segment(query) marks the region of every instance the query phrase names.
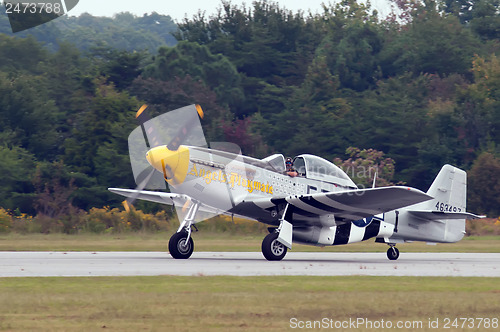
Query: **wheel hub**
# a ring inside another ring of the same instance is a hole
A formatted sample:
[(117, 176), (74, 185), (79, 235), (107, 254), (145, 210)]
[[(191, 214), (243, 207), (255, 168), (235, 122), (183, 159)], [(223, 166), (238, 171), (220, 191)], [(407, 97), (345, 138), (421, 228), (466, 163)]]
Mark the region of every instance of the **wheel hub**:
[(188, 243), (186, 243), (186, 238), (182, 238), (178, 243), (178, 245), (177, 247), (179, 251), (179, 252), (184, 253), (188, 252), (190, 248), (190, 244)]
[(274, 255), (278, 256), (282, 254), (284, 254), (283, 253), (285, 249), (283, 248), (285, 248), (283, 244), (276, 240), (273, 240), (271, 244), (271, 250)]

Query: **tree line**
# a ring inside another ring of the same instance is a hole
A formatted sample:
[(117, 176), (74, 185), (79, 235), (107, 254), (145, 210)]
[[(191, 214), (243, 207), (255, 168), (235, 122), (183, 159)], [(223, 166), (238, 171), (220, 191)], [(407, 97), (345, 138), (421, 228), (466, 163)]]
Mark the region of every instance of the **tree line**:
[[(241, 145), (243, 153), (258, 157), (280, 152), (290, 156), (302, 153), (316, 154), (342, 165), (350, 164), (352, 158), (377, 158), (390, 167), (385, 182), (403, 182), (425, 191), (443, 164), (450, 163), (469, 171), (469, 210), (494, 216), (500, 214), (500, 133), (500, 64), (498, 58), (500, 22), (498, 0), (462, 1), (394, 1), (400, 12), (383, 19), (367, 5), (348, 0), (339, 4), (324, 6), (322, 13), (316, 15), (290, 11), (270, 1), (257, 1), (247, 7), (222, 1), (217, 14), (207, 17), (201, 13), (171, 29), (171, 18), (154, 13), (139, 18), (125, 12), (110, 19), (82, 15), (77, 18), (62, 18), (18, 35), (6, 33), (5, 22), (0, 19), (0, 129), (0, 168), (3, 179), (0, 189), (0, 206), (17, 213), (43, 214), (55, 217), (68, 214), (75, 209), (89, 210), (93, 207), (118, 206), (120, 199), (107, 192), (106, 187), (135, 187), (128, 157), (127, 136), (135, 126), (134, 113), (142, 103), (148, 103), (151, 110), (157, 114), (193, 103), (201, 104), (207, 115), (202, 122), (208, 141), (229, 141)], [(143, 209), (156, 209), (140, 202)]]

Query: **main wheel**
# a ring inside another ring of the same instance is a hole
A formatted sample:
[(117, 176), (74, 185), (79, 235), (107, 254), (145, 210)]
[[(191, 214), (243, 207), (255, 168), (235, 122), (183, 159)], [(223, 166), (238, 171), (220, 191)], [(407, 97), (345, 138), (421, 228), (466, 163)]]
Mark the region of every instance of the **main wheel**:
[(399, 257), (399, 250), (395, 247), (390, 247), (387, 251), (387, 256), (389, 260), (397, 260)]
[(270, 261), (278, 261), (283, 259), (287, 252), (287, 247), (277, 240), (278, 236), (277, 232), (268, 234), (263, 240), (262, 245), (262, 252), (265, 258)]
[(186, 241), (188, 236), (187, 232), (182, 231), (177, 233), (173, 234), (169, 241), (169, 251), (171, 255), (174, 259), (188, 259), (192, 255), (194, 248), (194, 242), (192, 238), (193, 237), (189, 237), (189, 241)]

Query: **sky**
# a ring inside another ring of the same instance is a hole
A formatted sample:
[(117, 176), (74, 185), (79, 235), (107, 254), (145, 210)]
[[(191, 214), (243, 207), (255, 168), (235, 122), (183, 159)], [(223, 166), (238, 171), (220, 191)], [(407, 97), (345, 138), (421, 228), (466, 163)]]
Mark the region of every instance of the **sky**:
[[(179, 0), (175, 1), (169, 0), (90, 0), (80, 0), (75, 8), (69, 12), (70, 16), (77, 16), (86, 12), (94, 16), (112, 16), (117, 13), (127, 11), (132, 13), (138, 16), (155, 11), (160, 14), (166, 15), (170, 15), (174, 21), (181, 22), (187, 16), (190, 20), (199, 10), (206, 12), (206, 18), (217, 12), (217, 8), (221, 7), (221, 0)], [(301, 10), (308, 14), (309, 10), (313, 13), (322, 13), (321, 6), (323, 2), (329, 3), (329, 0), (276, 0), (279, 5), (295, 12)], [(386, 0), (372, 0), (373, 7), (376, 7), (383, 16), (387, 15), (389, 12), (388, 6), (384, 4)], [(243, 0), (232, 0), (230, 3), (240, 5), (244, 2), (249, 6), (253, 0), (241, 1)]]

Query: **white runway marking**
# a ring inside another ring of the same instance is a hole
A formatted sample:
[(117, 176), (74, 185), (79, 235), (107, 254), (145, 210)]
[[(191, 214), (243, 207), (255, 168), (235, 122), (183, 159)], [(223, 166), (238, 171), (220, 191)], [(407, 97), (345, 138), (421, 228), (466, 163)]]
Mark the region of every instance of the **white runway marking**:
[(398, 261), (389, 261), (384, 253), (315, 253), (289, 252), (282, 262), (267, 262), (260, 252), (195, 252), (189, 260), (173, 260), (167, 252), (0, 252), (0, 277), (78, 276), (157, 276), (161, 275), (198, 276), (226, 275), (239, 276), (301, 275), (316, 276), (366, 275), (373, 276), (471, 276), (500, 277), (500, 253), (402, 253)]

